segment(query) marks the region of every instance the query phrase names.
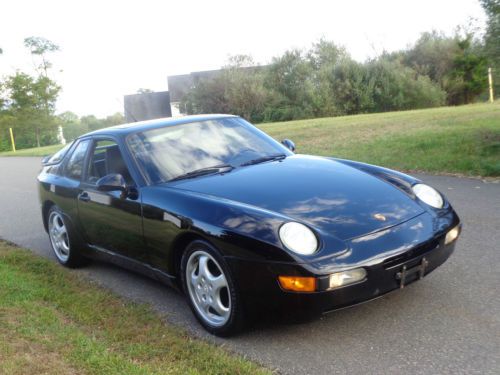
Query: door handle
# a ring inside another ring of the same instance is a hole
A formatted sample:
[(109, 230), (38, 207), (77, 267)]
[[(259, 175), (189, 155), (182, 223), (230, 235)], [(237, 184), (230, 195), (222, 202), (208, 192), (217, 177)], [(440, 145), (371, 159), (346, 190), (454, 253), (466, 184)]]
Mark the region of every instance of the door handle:
[(83, 202), (89, 202), (91, 199), (87, 192), (83, 192), (78, 195), (78, 199)]

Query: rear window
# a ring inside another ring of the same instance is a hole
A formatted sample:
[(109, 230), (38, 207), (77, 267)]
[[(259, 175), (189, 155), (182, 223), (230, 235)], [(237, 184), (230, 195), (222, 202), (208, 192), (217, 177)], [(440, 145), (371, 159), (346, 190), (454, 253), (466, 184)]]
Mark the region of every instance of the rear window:
[(74, 143), (72, 142), (65, 146), (60, 150), (54, 154), (47, 160), (46, 159), (45, 164), (56, 164), (60, 162), (65, 156), (72, 145)]

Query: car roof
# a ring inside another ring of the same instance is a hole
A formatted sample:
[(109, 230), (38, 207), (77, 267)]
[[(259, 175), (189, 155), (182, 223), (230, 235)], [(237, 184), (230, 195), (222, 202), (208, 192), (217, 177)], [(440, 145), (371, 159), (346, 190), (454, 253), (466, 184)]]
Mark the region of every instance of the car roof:
[(93, 131), (81, 136), (80, 138), (88, 136), (101, 135), (126, 135), (132, 133), (169, 126), (178, 125), (194, 122), (205, 121), (223, 118), (237, 117), (238, 116), (223, 114), (204, 114), (202, 115), (194, 115), (178, 117), (165, 118), (129, 123), (114, 126)]

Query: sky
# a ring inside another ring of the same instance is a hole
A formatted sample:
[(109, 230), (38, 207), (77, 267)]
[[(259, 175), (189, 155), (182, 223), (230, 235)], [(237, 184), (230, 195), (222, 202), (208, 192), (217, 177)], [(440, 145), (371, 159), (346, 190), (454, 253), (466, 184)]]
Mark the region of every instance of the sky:
[(404, 48), (416, 40), (422, 32), (434, 29), (451, 34), (458, 25), (468, 24), (470, 19), (479, 27), (484, 25), (485, 16), (477, 0), (342, 0), (309, 0), (305, 1), (285, 0), (209, 0), (180, 0), (174, 1), (130, 0), (111, 1), (0, 0), (0, 46), (3, 50), (0, 60), (0, 77), (14, 73), (17, 69), (33, 72), (33, 61), (23, 44), (24, 37), (37, 36), (47, 38), (60, 46), (61, 50), (50, 57), (54, 66), (52, 75), (63, 89), (57, 104), (57, 112), (72, 111), (81, 116), (91, 114), (101, 117), (123, 110), (123, 95), (135, 93), (140, 87), (162, 92), (168, 89), (167, 76), (202, 70), (218, 69), (226, 63), (229, 56), (237, 54), (249, 54), (260, 64), (269, 63), (272, 58), (291, 48), (305, 49), (322, 37), (344, 46), (356, 60), (363, 61), (380, 53)]

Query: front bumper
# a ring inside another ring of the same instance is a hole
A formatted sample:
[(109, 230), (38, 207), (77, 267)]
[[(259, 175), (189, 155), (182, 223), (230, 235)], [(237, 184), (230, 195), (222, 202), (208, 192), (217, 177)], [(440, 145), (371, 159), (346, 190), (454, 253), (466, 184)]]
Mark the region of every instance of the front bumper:
[[(227, 259), (238, 278), (238, 283), (248, 310), (281, 310), (285, 312), (316, 314), (343, 308), (373, 299), (418, 280), (431, 272), (445, 262), (454, 251), (456, 241), (445, 246), (444, 241), (446, 232), (458, 223), (458, 217), (454, 224), (438, 235), (428, 237), (425, 241), (406, 247), (401, 251), (394, 251), (392, 247), (377, 257), (370, 256), (360, 259), (359, 253), (367, 253), (368, 249), (363, 247), (381, 246), (380, 237), (372, 242), (366, 241), (356, 248), (355, 243), (351, 254), (346, 254), (343, 258), (328, 262), (324, 261), (313, 264), (294, 264), (257, 262), (234, 258)], [(283, 290), (277, 281), (278, 275), (313, 276), (317, 278), (317, 291), (312, 293), (292, 292)], [(364, 281), (330, 290), (328, 280), (330, 273), (340, 270), (362, 267), (368, 272)], [(412, 228), (422, 228), (415, 224), (423, 218), (418, 218), (400, 227), (401, 233), (391, 230), (391, 235), (382, 241), (387, 244), (387, 240), (397, 249), (402, 247), (393, 236), (399, 237)], [(355, 258), (357, 262), (349, 262)]]

